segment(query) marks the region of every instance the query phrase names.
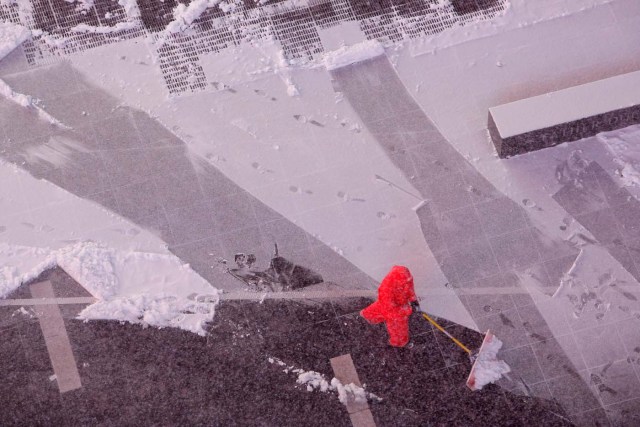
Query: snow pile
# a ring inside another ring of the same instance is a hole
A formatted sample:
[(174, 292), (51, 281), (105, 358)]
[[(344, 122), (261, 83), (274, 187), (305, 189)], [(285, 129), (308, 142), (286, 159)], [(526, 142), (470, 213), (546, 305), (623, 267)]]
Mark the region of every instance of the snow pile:
[(497, 359), (497, 354), (503, 344), (499, 339), (492, 335), (486, 337), (473, 367), (468, 384), (474, 390), (479, 390), (489, 383), (493, 383), (501, 378), (505, 374), (509, 373), (511, 370), (508, 364), (501, 360)]
[(384, 52), (384, 48), (382, 44), (376, 40), (369, 40), (350, 46), (344, 46), (337, 50), (325, 53), (323, 57), (324, 64), (327, 70), (332, 70), (382, 55)]
[(134, 21), (126, 21), (122, 22), (118, 22), (113, 26), (92, 26), (84, 24), (80, 24), (70, 29), (70, 31), (76, 33), (108, 34), (115, 33), (122, 31), (134, 29), (138, 28), (139, 24)]
[(138, 6), (136, 0), (118, 0), (118, 4), (122, 7), (124, 8), (126, 15), (130, 18), (135, 18), (140, 17), (140, 11)]
[[(112, 26), (95, 26), (84, 24), (80, 24), (73, 27), (70, 31), (74, 33), (87, 34), (87, 33), (96, 34), (113, 34), (123, 31), (136, 29), (140, 27), (140, 24), (136, 18), (140, 18), (140, 11), (138, 6), (136, 0), (118, 0), (118, 4), (124, 9), (127, 17), (126, 21), (118, 22)], [(94, 0), (78, 0), (82, 2), (91, 3), (92, 8)], [(104, 17), (108, 19), (112, 17), (111, 13), (107, 13)]]
[(65, 129), (71, 129), (59, 121), (37, 105), (35, 99), (28, 95), (15, 92), (0, 78), (0, 96), (4, 97), (14, 103), (22, 107), (35, 111), (40, 119), (60, 128)]
[[(4, 243), (0, 243), (0, 256), (4, 264), (0, 271), (0, 299), (17, 288), (22, 284), (35, 279), (43, 272), (57, 266), (63, 269), (73, 278), (80, 283), (91, 293), (98, 298), (108, 298), (114, 295), (118, 285), (117, 279), (115, 275), (113, 261), (115, 257), (115, 252), (94, 243), (89, 242), (68, 246), (54, 251), (42, 248), (33, 248), (21, 246), (14, 246)], [(32, 262), (35, 258), (38, 262)]]
[(30, 31), (25, 27), (8, 22), (0, 22), (0, 60), (1, 60), (18, 46), (30, 37)]
[[(213, 317), (215, 307), (219, 301), (218, 291), (210, 287), (206, 281), (193, 273), (175, 257), (166, 255), (119, 251), (93, 242), (82, 242), (55, 250), (13, 246), (4, 243), (0, 244), (0, 259), (4, 260), (0, 271), (0, 297), (5, 296), (22, 284), (36, 278), (44, 271), (59, 266), (100, 301), (86, 308), (78, 317), (82, 319), (98, 319), (117, 320), (161, 327), (172, 326), (205, 336), (205, 326)], [(194, 292), (196, 296), (206, 294), (207, 298), (193, 298)]]
[(297, 383), (302, 385), (306, 385), (307, 391), (319, 390), (322, 392), (326, 392), (333, 389), (332, 385), (325, 379), (323, 375), (317, 372), (313, 371), (304, 371), (300, 369), (294, 369), (293, 372), (298, 374)]
[(194, 0), (187, 5), (181, 3), (177, 5), (173, 11), (173, 15), (174, 19), (167, 25), (164, 31), (167, 34), (173, 34), (181, 32), (185, 30), (206, 11), (206, 10), (219, 4), (221, 0)]
[(68, 3), (76, 3), (76, 11), (84, 11), (85, 13), (94, 7), (94, 0), (64, 0)]
[(115, 320), (159, 327), (175, 327), (205, 336), (205, 326), (212, 319), (215, 306), (219, 301), (218, 297), (202, 302), (192, 301), (187, 298), (170, 295), (138, 295), (131, 297), (120, 297), (105, 301), (100, 301), (86, 308), (78, 315), (78, 319), (91, 320)]
[(339, 400), (342, 404), (347, 405), (348, 402), (353, 401), (363, 403), (369, 400), (381, 401), (382, 399), (374, 394), (366, 391), (364, 388), (352, 383), (344, 385), (335, 377), (329, 381), (320, 373), (313, 371), (306, 371), (292, 366), (288, 366), (282, 361), (276, 358), (269, 357), (268, 362), (284, 367), (283, 371), (286, 373), (292, 372), (297, 374), (297, 378), (296, 383), (305, 386), (306, 390), (310, 392), (316, 390), (323, 392), (331, 391), (336, 392)]
[(614, 161), (618, 167), (617, 173), (623, 184), (628, 187), (640, 187), (640, 126), (633, 126), (613, 132), (609, 132), (597, 135), (598, 139), (603, 142), (614, 157)]
[(331, 381), (331, 387), (338, 392), (338, 398), (341, 403), (345, 405), (350, 401), (354, 401), (359, 403), (363, 403), (367, 402), (368, 398), (372, 398), (380, 401), (381, 399), (373, 394), (366, 392), (363, 388), (351, 383), (344, 385), (335, 377)]

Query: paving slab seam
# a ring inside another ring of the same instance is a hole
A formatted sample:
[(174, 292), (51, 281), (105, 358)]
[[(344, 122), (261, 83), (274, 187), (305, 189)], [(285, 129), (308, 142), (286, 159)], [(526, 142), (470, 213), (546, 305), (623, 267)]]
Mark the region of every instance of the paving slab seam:
[(21, 299), (10, 299), (0, 300), (0, 306), (21, 306), (26, 305), (30, 306), (47, 305), (55, 305), (78, 304), (91, 304), (97, 302), (98, 299), (91, 297), (67, 297), (63, 298), (43, 298)]
[(332, 291), (316, 291), (270, 292), (260, 293), (240, 291), (226, 292), (220, 295), (220, 300), (255, 300), (260, 301), (272, 299), (279, 300), (317, 299), (330, 299), (353, 298), (375, 298), (377, 295), (377, 291), (371, 290), (356, 290), (352, 291), (347, 290), (338, 292)]

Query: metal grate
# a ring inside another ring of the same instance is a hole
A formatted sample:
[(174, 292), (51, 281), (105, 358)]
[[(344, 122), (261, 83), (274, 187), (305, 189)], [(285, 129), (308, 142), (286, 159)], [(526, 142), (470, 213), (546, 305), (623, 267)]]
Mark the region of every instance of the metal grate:
[[(94, 5), (86, 10), (81, 9), (77, 3), (70, 3), (64, 0), (33, 0), (29, 2), (20, 2), (9, 7), (2, 6), (3, 13), (8, 8), (13, 8), (17, 10), (7, 19), (25, 26), (33, 31), (34, 37), (23, 45), (27, 60), (30, 65), (40, 65), (53, 62), (64, 56), (106, 44), (140, 36), (145, 33), (144, 28), (140, 19), (127, 17), (125, 10), (115, 0), (95, 0)], [(79, 32), (75, 30), (80, 24), (97, 31)], [(128, 23), (125, 27), (118, 31), (109, 28), (120, 23)], [(112, 32), (101, 34), (101, 30), (107, 29)]]
[[(130, 17), (116, 0), (97, 0), (89, 10), (79, 10), (76, 3), (69, 3), (65, 0), (33, 0), (18, 4), (0, 4), (0, 18), (24, 25), (36, 32), (36, 36), (23, 45), (29, 64), (38, 65), (54, 61), (60, 57), (125, 39), (147, 36), (157, 42), (162, 37), (163, 43), (155, 43), (159, 65), (169, 93), (174, 95), (213, 89), (216, 83), (208, 81), (200, 62), (201, 55), (216, 53), (234, 46), (274, 39), (281, 45), (284, 56), (291, 64), (302, 64), (319, 58), (325, 52), (317, 29), (327, 29), (347, 21), (357, 21), (364, 36), (387, 45), (405, 40), (430, 36), (453, 26), (490, 19), (504, 12), (508, 0), (452, 0), (446, 3), (435, 0), (276, 0), (260, 6), (253, 0), (242, 0), (233, 11), (226, 13), (216, 7), (208, 9), (185, 33), (168, 35), (161, 32), (171, 20), (173, 8), (180, 2), (187, 4), (190, 0), (137, 0), (140, 16)], [(100, 29), (111, 28), (105, 35), (99, 32), (78, 32), (76, 27), (81, 24)], [(119, 32), (112, 31), (114, 26), (126, 24)]]
[(316, 55), (324, 51), (310, 8), (306, 7), (297, 10), (293, 10), (272, 16), (272, 20), (277, 38), (282, 45), (284, 56), (290, 63), (305, 62), (313, 60)]
[(309, 8), (317, 25), (321, 28), (328, 28), (337, 25), (341, 22), (352, 21), (356, 19), (350, 4), (347, 0), (337, 0), (333, 1), (329, 0), (309, 0)]

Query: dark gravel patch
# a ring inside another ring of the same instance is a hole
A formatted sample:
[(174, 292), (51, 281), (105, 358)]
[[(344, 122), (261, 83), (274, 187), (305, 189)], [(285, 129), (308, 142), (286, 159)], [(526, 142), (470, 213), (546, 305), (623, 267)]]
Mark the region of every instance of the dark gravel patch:
[[(82, 389), (59, 395), (55, 381), (48, 380), (52, 371), (38, 322), (25, 316), (11, 318), (0, 330), (0, 353), (4, 359), (0, 369), (4, 381), (0, 382), (0, 426), (23, 425), (180, 425), (351, 426), (347, 412), (334, 394), (307, 391), (295, 382), (296, 376), (269, 362), (268, 357), (277, 358), (298, 368), (320, 372), (329, 379), (333, 377), (329, 359), (342, 354), (351, 353), (361, 381), (384, 401), (369, 403), (378, 425), (508, 426), (535, 425), (555, 426), (570, 425), (557, 416), (563, 412), (553, 403), (539, 399), (512, 395), (493, 385), (479, 392), (471, 392), (463, 385), (470, 368), (468, 360), (442, 357), (450, 352), (426, 323), (417, 317), (412, 322), (412, 344), (410, 348), (400, 349), (388, 347), (385, 327), (369, 325), (356, 314), (366, 301), (307, 303), (266, 300), (263, 304), (252, 302), (222, 302), (208, 336), (202, 337), (172, 328), (159, 329), (108, 321), (83, 322), (72, 319), (65, 320), (83, 385)], [(475, 345), (482, 337), (476, 333), (449, 323), (464, 340)]]

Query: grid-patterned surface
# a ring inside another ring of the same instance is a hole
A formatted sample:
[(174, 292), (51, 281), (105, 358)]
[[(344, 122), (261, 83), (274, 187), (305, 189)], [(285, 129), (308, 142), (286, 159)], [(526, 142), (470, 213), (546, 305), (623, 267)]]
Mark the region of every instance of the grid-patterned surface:
[[(324, 51), (318, 32), (319, 28), (326, 29), (347, 21), (358, 21), (366, 39), (376, 39), (386, 44), (432, 35), (450, 27), (492, 18), (505, 10), (506, 0), (456, 0), (441, 6), (437, 0), (296, 0), (276, 1), (260, 6), (251, 1), (240, 2), (235, 9), (225, 14), (220, 8), (209, 8), (185, 33), (168, 35), (161, 32), (173, 18), (172, 12), (178, 2), (174, 0), (159, 2), (148, 0), (138, 0), (139, 15), (128, 16), (123, 7), (113, 0), (97, 0), (89, 10), (80, 10), (76, 4), (62, 0), (33, 0), (28, 6), (6, 5), (0, 6), (0, 17), (26, 26), (35, 31), (36, 36), (24, 45), (28, 62), (32, 65), (46, 64), (68, 54), (127, 39), (149, 35), (162, 42), (156, 44), (160, 67), (170, 94), (190, 93), (213, 88), (200, 64), (200, 55), (213, 53), (245, 43), (271, 39), (277, 40), (281, 45), (285, 59), (292, 64), (299, 64), (318, 59)], [(78, 32), (78, 25), (87, 26), (95, 31)], [(121, 30), (115, 31), (115, 25), (121, 25)]]
[[(144, 34), (144, 28), (140, 18), (127, 16), (125, 9), (113, 0), (96, 0), (93, 6), (85, 10), (81, 8), (75, 3), (70, 3), (64, 0), (32, 0), (31, 4), (27, 3), (0, 6), (0, 17), (25, 26), (33, 31), (33, 38), (23, 44), (28, 63), (35, 66), (52, 62), (62, 56), (131, 38), (139, 37)], [(120, 29), (110, 28), (120, 24)], [(85, 30), (79, 31), (80, 27)]]
[(298, 9), (273, 16), (271, 19), (275, 28), (275, 33), (283, 48), (284, 56), (291, 61), (307, 60), (312, 61), (317, 54), (324, 52), (313, 17), (309, 8)]

